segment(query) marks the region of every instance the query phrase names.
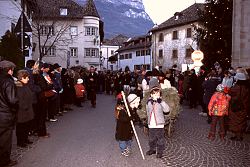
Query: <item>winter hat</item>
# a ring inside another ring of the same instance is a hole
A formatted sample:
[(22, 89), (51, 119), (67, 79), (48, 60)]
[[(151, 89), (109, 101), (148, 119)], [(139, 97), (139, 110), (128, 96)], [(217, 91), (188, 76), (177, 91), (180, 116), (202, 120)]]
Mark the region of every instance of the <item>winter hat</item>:
[(224, 90), (224, 86), (221, 84), (219, 84), (216, 89), (218, 92), (223, 92)]
[(155, 88), (160, 88), (160, 85), (157, 78), (151, 78), (149, 82), (149, 89), (150, 91)]
[(160, 73), (159, 70), (158, 71), (155, 67), (152, 71), (152, 76), (159, 76)]
[(0, 61), (0, 68), (4, 69), (7, 68), (15, 68), (16, 66), (14, 63), (6, 60), (2, 60), (4, 61)]
[(228, 94), (230, 90), (230, 88), (228, 87), (224, 87), (224, 93)]
[(165, 77), (165, 76), (164, 72), (160, 71), (159, 74), (159, 76), (164, 77)]
[(247, 80), (246, 75), (243, 73), (236, 73), (236, 75), (234, 77), (236, 81), (241, 80)]
[(131, 103), (135, 102), (136, 100), (140, 100), (140, 98), (135, 94), (129, 94), (129, 96), (127, 98), (128, 102)]
[(50, 65), (47, 63), (43, 63), (42, 66), (42, 68), (46, 69), (44, 68), (50, 68)]
[(82, 79), (78, 79), (77, 82), (77, 84), (82, 84), (83, 82), (83, 80)]
[(152, 71), (147, 71), (145, 75), (148, 76), (152, 76)]
[(56, 62), (53, 66), (54, 70), (55, 69), (62, 67), (57, 63)]

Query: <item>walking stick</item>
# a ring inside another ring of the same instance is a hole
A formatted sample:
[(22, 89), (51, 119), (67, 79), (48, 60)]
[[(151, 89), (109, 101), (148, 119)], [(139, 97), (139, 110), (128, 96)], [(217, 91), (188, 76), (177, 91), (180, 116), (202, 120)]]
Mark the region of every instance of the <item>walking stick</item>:
[[(141, 147), (140, 142), (135, 129), (134, 125), (132, 120), (130, 120), (131, 125), (133, 129), (133, 131), (135, 135), (138, 146), (140, 150), (140, 152), (142, 156), (143, 160), (145, 160), (145, 159), (142, 148)], [(131, 117), (131, 114), (129, 110), (125, 95), (123, 91), (121, 92), (122, 94), (123, 99), (127, 112), (129, 117)]]

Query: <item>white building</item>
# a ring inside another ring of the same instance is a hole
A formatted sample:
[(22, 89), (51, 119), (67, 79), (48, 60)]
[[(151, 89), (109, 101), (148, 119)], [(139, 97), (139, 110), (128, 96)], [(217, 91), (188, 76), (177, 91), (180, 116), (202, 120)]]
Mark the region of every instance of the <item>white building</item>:
[(124, 44), (121, 48), (117, 50), (118, 54), (118, 69), (122, 69), (124, 71), (126, 66), (128, 66), (129, 67), (131, 71), (136, 70), (142, 69), (143, 67), (147, 70), (151, 70), (152, 65), (151, 48), (152, 43), (151, 42), (151, 36), (149, 35), (145, 35), (143, 36), (135, 37), (131, 39), (124, 43)]
[(175, 15), (161, 24), (155, 27), (151, 30), (152, 34), (152, 40), (153, 66), (158, 66), (164, 70), (172, 68), (173, 65), (177, 65), (177, 69), (181, 70), (182, 66), (187, 66), (193, 63), (191, 59), (191, 55), (192, 51), (198, 49), (197, 43), (194, 39), (194, 28), (199, 26), (198, 20), (199, 18), (199, 13), (203, 8), (203, 4), (196, 3), (181, 12), (176, 12)]
[[(30, 25), (32, 24), (32, 11), (36, 5), (34, 1), (32, 0), (1, 0), (0, 3), (0, 26), (1, 24), (0, 33), (0, 39), (8, 30), (11, 32), (15, 33), (21, 37), (21, 32), (26, 33), (26, 34), (32, 44), (32, 30)], [(32, 58), (32, 48), (33, 47), (29, 46), (24, 50), (23, 54), (25, 57), (25, 61), (26, 61)], [(24, 20), (23, 21), (23, 28), (21, 28), (21, 20)], [(22, 10), (24, 14), (21, 19), (21, 16)]]
[[(122, 45), (122, 44), (128, 40), (128, 37), (125, 36), (120, 34), (111, 39), (104, 40), (101, 46), (101, 54), (100, 52), (102, 66), (101, 67), (102, 70), (106, 69), (111, 70), (118, 70), (118, 64), (117, 57), (116, 53), (117, 54), (116, 50), (118, 50)], [(114, 60), (111, 59), (113, 58)]]
[[(39, 11), (35, 14), (34, 21), (34, 36), (34, 44), (36, 47), (34, 50), (34, 55), (33, 59), (37, 59), (42, 57), (43, 61), (54, 64), (55, 63), (59, 63), (62, 67), (81, 66), (86, 67), (93, 66), (99, 69), (100, 67), (100, 55), (99, 57), (101, 40), (100, 33), (100, 28), (101, 22), (96, 8), (93, 0), (88, 0), (84, 6), (81, 6), (72, 0), (56, 0), (52, 1), (48, 0), (37, 0)], [(40, 32), (40, 44), (39, 41), (39, 37), (37, 37)]]
[(235, 67), (241, 66), (244, 67), (250, 67), (250, 11), (250, 1), (248, 0), (234, 0), (233, 3), (233, 22), (232, 26), (233, 30), (232, 35), (233, 39), (232, 40), (232, 66)]

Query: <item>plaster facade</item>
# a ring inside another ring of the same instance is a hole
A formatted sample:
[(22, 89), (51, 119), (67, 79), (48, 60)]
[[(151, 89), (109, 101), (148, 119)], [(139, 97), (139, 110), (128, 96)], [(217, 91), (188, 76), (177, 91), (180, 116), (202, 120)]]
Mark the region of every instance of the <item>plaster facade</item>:
[[(55, 49), (54, 55), (47, 55), (43, 57), (43, 61), (48, 62), (53, 64), (56, 63), (60, 64), (64, 68), (75, 66), (82, 66), (88, 68), (91, 66), (93, 66), (98, 69), (100, 68), (100, 46), (99, 23), (99, 18), (90, 16), (86, 16), (81, 19), (65, 20), (61, 21), (61, 20), (56, 21), (55, 28), (55, 34), (65, 25), (66, 29), (62, 34), (59, 40), (58, 39), (54, 45)], [(34, 38), (34, 42), (38, 46), (34, 50), (34, 55), (33, 59), (38, 59), (39, 55), (38, 38)], [(95, 35), (87, 35), (87, 27), (95, 28)], [(54, 36), (44, 45), (49, 46), (52, 44)], [(76, 26), (76, 34), (72, 35), (71, 28)], [(85, 49), (90, 50), (90, 55), (92, 55), (92, 49), (94, 56), (88, 56)], [(51, 25), (52, 21), (48, 21), (45, 25)], [(43, 45), (45, 40), (48, 38), (44, 37), (41, 43)]]
[[(194, 31), (194, 26), (198, 26), (198, 25), (197, 21), (196, 23), (188, 24), (171, 28), (166, 29), (159, 31), (153, 32), (152, 37), (153, 46), (152, 44), (153, 60), (153, 66), (158, 66), (162, 68), (163, 70), (172, 68), (172, 66), (176, 64), (178, 69), (181, 70), (182, 66), (182, 64), (192, 64), (193, 62), (191, 59), (191, 54), (187, 54), (188, 48), (190, 52), (191, 51), (198, 49), (197, 42), (195, 41), (193, 36), (195, 32)], [(190, 28), (191, 30), (191, 35), (189, 38), (187, 35), (187, 29)], [(177, 33), (177, 39), (173, 38), (173, 32), (176, 31)], [(161, 33), (163, 36), (163, 40), (160, 40)], [(160, 50), (162, 50), (162, 55), (161, 55)], [(175, 55), (173, 55), (173, 52), (175, 52)], [(175, 51), (172, 50), (177, 50)], [(177, 51), (177, 56), (176, 54)]]

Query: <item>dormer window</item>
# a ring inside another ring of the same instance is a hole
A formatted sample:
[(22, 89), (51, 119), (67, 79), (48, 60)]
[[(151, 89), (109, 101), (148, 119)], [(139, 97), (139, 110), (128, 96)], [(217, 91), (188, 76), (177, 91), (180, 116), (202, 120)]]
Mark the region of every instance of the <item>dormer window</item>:
[(67, 8), (60, 8), (60, 15), (63, 16), (67, 16), (68, 15), (68, 11)]
[(181, 12), (177, 12), (174, 14), (175, 20), (178, 20), (183, 14)]

